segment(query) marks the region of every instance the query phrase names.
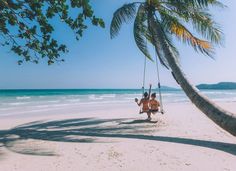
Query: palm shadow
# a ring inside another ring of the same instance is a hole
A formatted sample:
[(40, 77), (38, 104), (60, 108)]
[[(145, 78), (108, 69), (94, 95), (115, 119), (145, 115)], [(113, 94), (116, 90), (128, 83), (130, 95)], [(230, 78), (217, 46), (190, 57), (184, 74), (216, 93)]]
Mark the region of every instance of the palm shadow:
[(178, 144), (182, 144), (208, 148), (217, 150), (229, 153), (229, 154), (236, 155), (236, 144), (213, 141), (202, 140), (183, 138), (178, 137), (156, 136), (152, 136), (152, 132), (153, 133), (159, 130), (158, 126), (154, 123), (141, 120), (125, 119), (107, 119), (85, 118), (81, 118), (77, 119), (71, 119), (55, 121), (40, 121), (23, 124), (9, 130), (0, 131), (0, 147), (4, 147), (14, 152), (22, 154), (34, 155), (47, 156), (51, 156), (58, 155), (54, 152), (46, 149), (39, 146), (38, 149), (32, 149), (27, 147), (27, 141), (35, 141), (35, 142), (43, 140), (44, 141), (68, 142), (81, 143), (107, 143), (108, 141), (103, 138), (119, 138), (138, 139), (145, 140), (166, 142)]

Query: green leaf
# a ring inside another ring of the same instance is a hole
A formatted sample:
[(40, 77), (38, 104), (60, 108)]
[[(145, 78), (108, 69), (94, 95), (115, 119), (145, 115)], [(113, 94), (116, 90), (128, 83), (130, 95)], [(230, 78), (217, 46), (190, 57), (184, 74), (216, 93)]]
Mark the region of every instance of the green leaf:
[(125, 23), (129, 23), (135, 17), (136, 13), (136, 3), (129, 3), (131, 4), (126, 4), (124, 5), (116, 11), (113, 15), (113, 16), (110, 28), (110, 34), (111, 38), (113, 38), (118, 35), (119, 32), (122, 24)]
[(144, 5), (140, 5), (138, 9), (137, 15), (134, 22), (134, 26), (133, 31), (136, 44), (139, 49), (145, 56), (146, 57), (152, 61), (153, 61), (150, 54), (148, 50), (147, 43), (146, 35), (147, 33), (148, 28), (147, 27), (145, 24), (148, 24), (146, 23), (147, 19), (147, 11), (145, 9)]

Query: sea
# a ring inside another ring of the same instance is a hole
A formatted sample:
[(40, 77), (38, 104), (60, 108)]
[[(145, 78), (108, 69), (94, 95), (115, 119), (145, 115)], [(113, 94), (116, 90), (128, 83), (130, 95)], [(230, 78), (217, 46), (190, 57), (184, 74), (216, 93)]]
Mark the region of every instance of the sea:
[[(134, 98), (142, 98), (142, 90), (138, 89), (55, 89), (43, 89), (41, 90), (0, 90), (0, 116), (5, 116), (14, 115), (22, 113), (38, 112), (50, 110), (59, 110), (65, 108), (70, 108), (84, 106), (104, 105), (109, 104), (109, 105), (116, 104), (134, 104)], [(222, 102), (236, 102), (236, 90), (202, 90), (202, 92), (211, 99), (215, 101)], [(162, 90), (162, 95), (163, 103), (178, 103), (189, 102), (189, 100), (182, 90), (178, 89)], [(153, 92), (157, 92), (158, 96), (158, 91), (153, 89)]]

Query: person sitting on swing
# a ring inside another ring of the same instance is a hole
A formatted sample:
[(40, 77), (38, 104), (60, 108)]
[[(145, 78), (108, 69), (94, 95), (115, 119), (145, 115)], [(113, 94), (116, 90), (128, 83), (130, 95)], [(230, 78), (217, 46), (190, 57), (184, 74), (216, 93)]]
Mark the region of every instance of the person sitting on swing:
[(148, 119), (149, 121), (151, 118), (151, 113), (149, 111), (149, 95), (146, 91), (143, 95), (143, 97), (140, 101), (139, 103), (137, 98), (135, 98), (135, 102), (139, 105), (137, 106), (141, 106), (142, 104), (142, 111), (139, 112), (142, 113), (147, 113)]
[(154, 114), (158, 112), (159, 110), (160, 105), (159, 101), (156, 100), (156, 93), (152, 93), (151, 96), (151, 98), (149, 102), (150, 111), (149, 109), (150, 113)]

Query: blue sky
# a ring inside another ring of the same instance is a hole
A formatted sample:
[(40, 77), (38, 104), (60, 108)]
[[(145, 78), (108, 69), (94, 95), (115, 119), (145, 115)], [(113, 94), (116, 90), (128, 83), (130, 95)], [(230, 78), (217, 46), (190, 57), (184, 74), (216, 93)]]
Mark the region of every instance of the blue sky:
[[(143, 65), (144, 57), (137, 48), (133, 39), (132, 28), (132, 24), (128, 25), (124, 25), (118, 37), (112, 40), (109, 38), (109, 27), (112, 17), (114, 11), (126, 2), (131, 2), (127, 0), (100, 0), (98, 1), (92, 0), (96, 15), (102, 17), (106, 24), (106, 28), (89, 27), (80, 41), (75, 41), (72, 32), (65, 27), (59, 24), (55, 24), (56, 30), (55, 36), (64, 43), (68, 45), (70, 52), (62, 57), (67, 61), (65, 62), (51, 66), (47, 66), (46, 62), (41, 61), (38, 65), (29, 63), (25, 63), (19, 67), (16, 63), (18, 57), (11, 53), (7, 50), (0, 47), (0, 89), (45, 88), (140, 88), (142, 83)], [(236, 15), (236, 1), (224, 1), (228, 8), (223, 10), (217, 9), (213, 11), (216, 20), (221, 26), (225, 35), (224, 46), (216, 49), (215, 61), (196, 52), (186, 45), (176, 42), (176, 45), (180, 52), (182, 66), (184, 71), (189, 79), (193, 84), (206, 83), (214, 83), (222, 81), (231, 81), (236, 82), (236, 54), (236, 48), (235, 44), (236, 36), (236, 25), (234, 22)], [(161, 78), (162, 84), (176, 87), (177, 85), (167, 69), (161, 67)], [(156, 84), (156, 72), (154, 63), (148, 62), (147, 77), (147, 83)]]

